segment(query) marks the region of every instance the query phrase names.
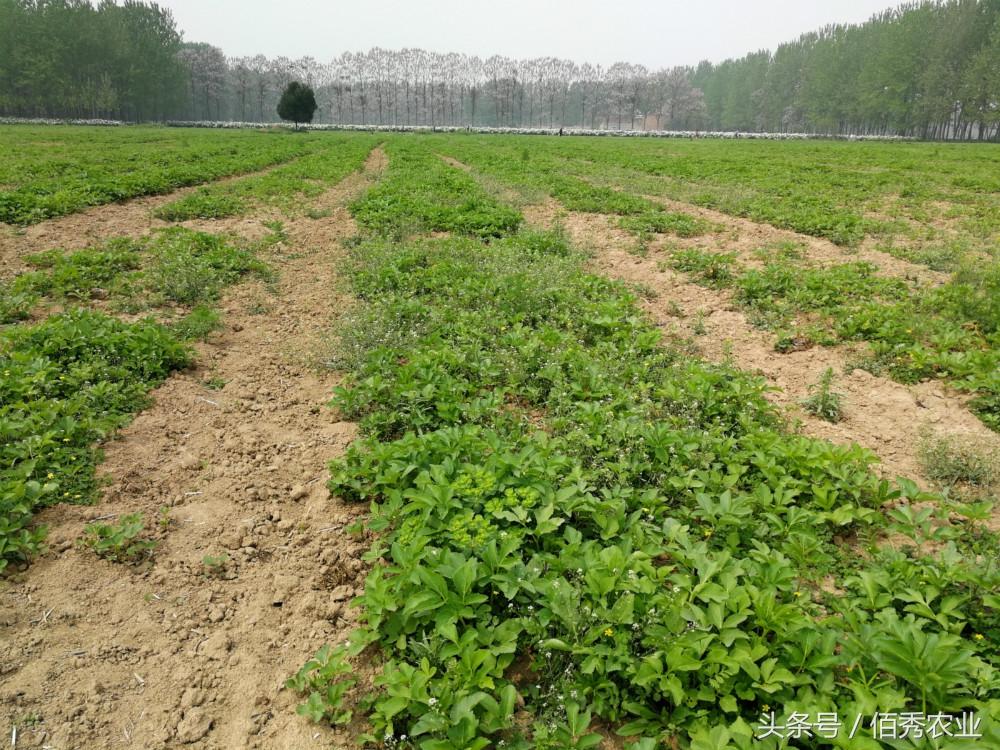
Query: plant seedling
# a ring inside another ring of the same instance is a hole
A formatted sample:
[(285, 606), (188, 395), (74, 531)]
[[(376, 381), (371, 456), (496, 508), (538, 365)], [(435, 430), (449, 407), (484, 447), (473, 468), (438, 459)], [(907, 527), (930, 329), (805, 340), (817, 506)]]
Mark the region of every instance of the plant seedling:
[(100, 557), (117, 562), (137, 562), (150, 556), (156, 545), (156, 541), (140, 538), (145, 526), (140, 513), (123, 516), (118, 524), (107, 524), (93, 523), (86, 526), (80, 543), (94, 551)]

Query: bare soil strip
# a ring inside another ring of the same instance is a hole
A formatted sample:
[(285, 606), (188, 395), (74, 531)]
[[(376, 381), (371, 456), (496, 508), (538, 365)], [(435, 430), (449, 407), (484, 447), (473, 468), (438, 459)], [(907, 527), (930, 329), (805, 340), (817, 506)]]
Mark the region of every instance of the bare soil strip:
[[(935, 380), (910, 387), (857, 369), (843, 373), (852, 353), (850, 347), (818, 348), (782, 354), (775, 352), (771, 335), (754, 327), (732, 302), (729, 294), (690, 283), (683, 274), (661, 269), (656, 257), (643, 258), (626, 251), (635, 245), (634, 237), (616, 226), (614, 217), (565, 211), (556, 201), (524, 209), (527, 222), (536, 226), (551, 226), (558, 221), (565, 227), (575, 245), (594, 252), (592, 265), (597, 272), (651, 289), (655, 296), (642, 302), (647, 313), (669, 336), (691, 337), (696, 323), (705, 331), (694, 339), (704, 356), (717, 362), (730, 357), (736, 367), (763, 375), (777, 390), (769, 396), (794, 419), (801, 419), (803, 433), (843, 444), (856, 443), (879, 455), (883, 475), (919, 478), (921, 474), (917, 453), (920, 429), (925, 426), (932, 431), (973, 436), (1000, 451), (1000, 436), (986, 428), (965, 406), (966, 399)], [(834, 389), (844, 395), (845, 419), (835, 425), (810, 415), (798, 406), (809, 393), (809, 388), (829, 366), (837, 375)], [(767, 236), (770, 228), (761, 227), (759, 236)], [(722, 249), (730, 248), (723, 240)]]
[[(295, 748), (349, 746), (349, 738), (308, 723), (294, 714), (295, 697), (281, 686), (323, 643), (340, 640), (354, 625), (346, 602), (359, 592), (366, 572), (360, 558), (369, 543), (344, 531), (363, 509), (336, 507), (325, 488), (326, 466), (357, 435), (354, 424), (337, 421), (326, 405), (339, 376), (314, 369), (318, 341), (335, 313), (351, 302), (337, 288), (338, 242), (356, 231), (344, 203), (377, 177), (386, 157), (376, 148), (361, 174), (352, 175), (320, 198), (318, 208), (331, 210), (329, 217), (290, 224), (288, 244), (268, 260), (280, 271), (277, 293), (256, 282), (235, 287), (222, 303), (228, 329), (200, 347), (197, 368), (172, 378), (153, 394), (156, 402), (108, 445), (102, 472), (110, 481), (102, 503), (94, 507), (60, 506), (45, 511), (39, 520), (49, 525), (50, 552), (0, 589), (0, 705), (10, 724), (18, 726), (18, 748)], [(145, 571), (107, 562), (73, 546), (88, 520), (141, 511), (160, 540), (153, 565)], [(131, 231), (148, 217), (149, 203), (104, 208), (120, 218), (97, 223), (97, 232)], [(218, 571), (203, 563), (205, 556), (227, 556)], [(160, 508), (169, 506), (169, 525), (159, 529)]]

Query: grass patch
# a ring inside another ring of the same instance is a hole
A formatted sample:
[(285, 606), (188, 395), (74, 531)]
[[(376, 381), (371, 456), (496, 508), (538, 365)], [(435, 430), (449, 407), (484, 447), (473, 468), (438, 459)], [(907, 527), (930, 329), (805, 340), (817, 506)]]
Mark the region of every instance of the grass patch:
[(924, 474), (930, 479), (943, 487), (950, 488), (959, 485), (981, 489), (993, 488), (1000, 483), (1000, 458), (995, 451), (980, 441), (963, 436), (926, 434), (921, 437), (918, 456)]

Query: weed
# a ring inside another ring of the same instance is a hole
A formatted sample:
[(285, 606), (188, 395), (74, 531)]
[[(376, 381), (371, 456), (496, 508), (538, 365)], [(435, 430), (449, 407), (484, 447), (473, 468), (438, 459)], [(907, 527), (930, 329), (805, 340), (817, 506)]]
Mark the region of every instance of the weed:
[(695, 319), (691, 326), (692, 332), (695, 336), (704, 336), (707, 332), (705, 323), (706, 317), (703, 309), (699, 309), (696, 313)]
[(842, 404), (843, 396), (833, 391), (832, 387), (834, 376), (833, 368), (827, 368), (821, 376), (818, 382), (810, 386), (810, 396), (803, 400), (802, 404), (806, 411), (827, 421), (835, 423), (841, 421), (843, 417), (843, 411)]
[(181, 339), (187, 341), (204, 340), (213, 332), (223, 327), (221, 316), (217, 310), (207, 304), (199, 304), (182, 318), (174, 322), (170, 326), (171, 330)]
[(944, 487), (952, 487), (956, 485), (967, 485), (978, 488), (989, 488), (1000, 483), (1000, 455), (986, 444), (975, 439), (959, 435), (936, 435), (926, 432), (921, 437), (918, 447), (918, 455), (923, 473), (930, 479)]
[(215, 556), (207, 555), (202, 558), (202, 564), (205, 575), (209, 577), (222, 577), (227, 571), (230, 560), (228, 554), (224, 553)]
[(155, 257), (155, 263), (147, 275), (150, 288), (165, 300), (186, 305), (194, 305), (216, 299), (223, 287), (234, 282), (243, 275), (251, 273), (269, 279), (270, 274), (265, 264), (255, 258), (251, 250), (237, 246), (222, 236), (178, 228), (173, 228), (157, 233), (148, 248)]
[(287, 242), (289, 238), (288, 232), (284, 224), (281, 220), (270, 220), (262, 222), (264, 227), (268, 229), (271, 235), (270, 240), (271, 243)]
[(708, 286), (716, 288), (728, 286), (733, 278), (733, 270), (736, 255), (732, 253), (717, 253), (709, 252), (696, 248), (675, 250), (672, 254), (670, 264), (674, 269), (695, 275), (695, 280)]
[(157, 523), (161, 530), (166, 531), (173, 525), (174, 521), (171, 515), (170, 508), (162, 505), (158, 513)]

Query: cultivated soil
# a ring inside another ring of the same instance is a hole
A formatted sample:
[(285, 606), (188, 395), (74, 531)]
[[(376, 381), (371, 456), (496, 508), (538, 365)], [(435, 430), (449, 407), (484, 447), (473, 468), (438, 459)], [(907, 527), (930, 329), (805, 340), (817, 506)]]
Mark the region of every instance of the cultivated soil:
[[(715, 361), (729, 360), (738, 368), (762, 375), (775, 390), (768, 395), (805, 434), (843, 444), (856, 443), (876, 454), (881, 461), (876, 470), (888, 477), (905, 476), (927, 485), (917, 457), (921, 431), (969, 437), (1000, 453), (1000, 437), (982, 424), (966, 407), (968, 398), (936, 380), (909, 386), (857, 369), (844, 372), (856, 353), (849, 347), (817, 347), (783, 354), (774, 351), (773, 334), (754, 327), (725, 290), (717, 290), (694, 284), (683, 274), (663, 267), (667, 255), (660, 251), (666, 243), (699, 245), (713, 250), (736, 253), (742, 262), (753, 258), (752, 251), (771, 243), (792, 241), (803, 249), (804, 259), (819, 266), (858, 258), (874, 263), (881, 273), (932, 284), (942, 282), (945, 276), (874, 250), (845, 251), (831, 243), (676, 202), (666, 202), (670, 207), (707, 218), (719, 228), (715, 233), (695, 240), (658, 239), (652, 243), (646, 256), (636, 255), (637, 238), (616, 226), (616, 217), (568, 211), (553, 200), (524, 208), (527, 223), (539, 226), (562, 225), (576, 245), (593, 253), (592, 266), (599, 273), (634, 284), (644, 293), (639, 300), (649, 316), (670, 338), (692, 338), (702, 356)], [(827, 368), (836, 372), (834, 390), (844, 395), (844, 419), (834, 425), (804, 411), (799, 404)]]
[[(275, 285), (248, 283), (232, 288), (221, 303), (226, 329), (198, 346), (197, 366), (172, 378), (152, 394), (154, 403), (108, 444), (101, 472), (109, 484), (97, 506), (57, 506), (41, 513), (39, 520), (49, 526), (49, 551), (22, 573), (0, 584), (0, 709), (16, 730), (16, 748), (274, 748), (349, 747), (352, 738), (311, 724), (293, 713), (297, 698), (282, 685), (322, 644), (344, 640), (357, 615), (346, 603), (360, 591), (366, 571), (360, 558), (370, 543), (346, 530), (366, 509), (337, 504), (325, 489), (326, 466), (356, 435), (356, 425), (339, 420), (327, 405), (340, 377), (317, 366), (332, 318), (350, 304), (335, 276), (344, 239), (356, 231), (344, 204), (380, 174), (386, 157), (376, 148), (364, 168), (318, 198), (312, 207), (331, 210), (327, 218), (286, 221), (288, 238), (265, 258), (280, 275)], [(95, 209), (36, 227), (2, 245), (4, 256), (52, 245), (78, 247), (110, 235), (141, 235), (158, 225), (148, 212), (180, 193)], [(159, 540), (152, 565), (136, 568), (104, 561), (74, 545), (87, 521), (141, 512)], [(255, 231), (263, 215), (209, 224), (206, 230)], [(225, 562), (211, 570), (203, 558), (224, 556)], [(169, 522), (159, 523), (164, 506)]]
[[(280, 274), (277, 283), (249, 282), (230, 289), (220, 304), (226, 328), (198, 346), (197, 366), (170, 379), (152, 394), (152, 405), (107, 445), (101, 471), (108, 483), (98, 506), (57, 506), (39, 514), (49, 528), (49, 550), (25, 571), (0, 582), (0, 710), (15, 729), (16, 748), (199, 748), (352, 748), (357, 727), (337, 731), (310, 724), (293, 712), (298, 699), (282, 685), (322, 644), (344, 641), (358, 615), (347, 603), (362, 590), (369, 541), (348, 529), (367, 509), (338, 503), (326, 490), (327, 463), (358, 435), (355, 424), (343, 421), (327, 406), (340, 375), (321, 367), (332, 319), (352, 303), (336, 277), (345, 239), (357, 231), (345, 204), (369, 185), (385, 167), (385, 154), (376, 148), (362, 169), (310, 203), (320, 219), (288, 218), (269, 208), (227, 220), (186, 222), (184, 226), (254, 238), (266, 233), (261, 221), (280, 217), (289, 236), (264, 258)], [(594, 271), (637, 285), (646, 313), (670, 338), (692, 340), (701, 355), (761, 374), (775, 390), (769, 395), (806, 434), (845, 444), (856, 443), (876, 453), (885, 475), (920, 477), (917, 449), (919, 429), (971, 436), (1000, 450), (1000, 440), (966, 409), (964, 397), (936, 381), (908, 387), (857, 369), (844, 373), (854, 353), (844, 346), (778, 354), (771, 334), (753, 327), (726, 292), (705, 288), (662, 266), (669, 246), (694, 246), (734, 253), (747, 265), (758, 262), (754, 251), (772, 243), (793, 242), (817, 266), (860, 258), (875, 263), (880, 272), (925, 284), (941, 283), (945, 276), (866, 247), (849, 253), (829, 243), (684, 204), (662, 201), (672, 208), (701, 216), (717, 226), (717, 232), (690, 240), (662, 238), (650, 242), (646, 257), (635, 254), (636, 238), (616, 226), (616, 217), (570, 212), (551, 200), (523, 207), (529, 225), (564, 226), (574, 244), (591, 252)], [(96, 208), (20, 230), (0, 227), (0, 279), (23, 271), (25, 255), (52, 247), (79, 249), (113, 236), (140, 236), (167, 224), (150, 216), (153, 209), (193, 189)], [(107, 562), (74, 545), (86, 523), (141, 511), (158, 541), (153, 563), (138, 568)], [(845, 420), (833, 425), (805, 413), (798, 404), (828, 366), (837, 373), (834, 389), (845, 396)]]

